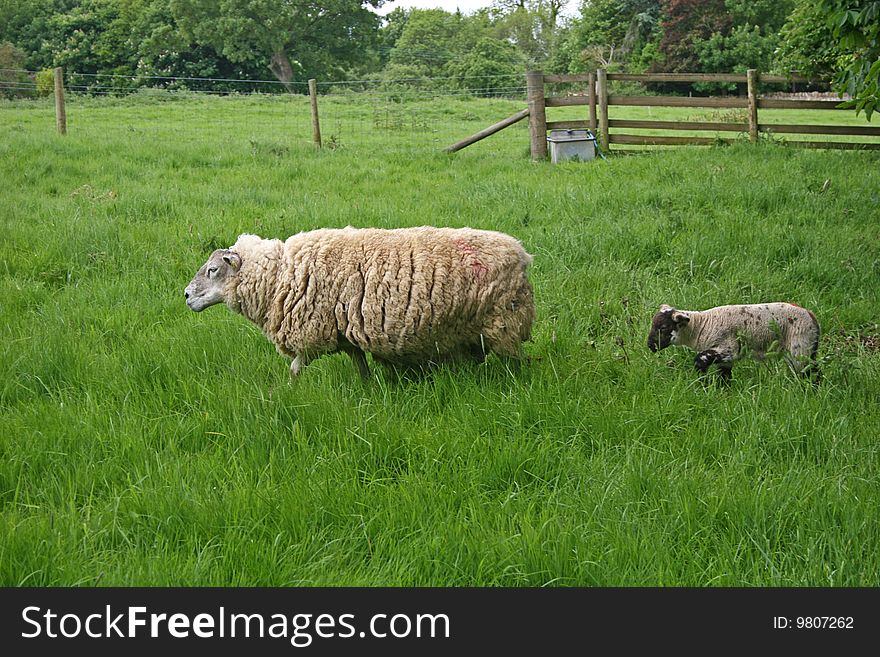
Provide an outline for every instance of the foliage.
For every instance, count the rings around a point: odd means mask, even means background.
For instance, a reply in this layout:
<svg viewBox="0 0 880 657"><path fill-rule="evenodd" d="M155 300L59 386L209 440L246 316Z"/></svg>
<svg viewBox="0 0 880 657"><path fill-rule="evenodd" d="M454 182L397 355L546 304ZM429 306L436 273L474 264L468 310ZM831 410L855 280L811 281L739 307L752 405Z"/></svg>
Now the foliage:
<svg viewBox="0 0 880 657"><path fill-rule="evenodd" d="M511 44L502 42L491 44L487 31L487 15L466 16L437 9L421 10L414 9L410 12L390 54L383 77L389 80L414 77L429 78L454 78L461 79L472 74L485 78L494 70L506 73L515 62L521 63L517 74L522 72L521 61L512 50ZM475 87L486 86L485 81L474 81Z"/></svg>
<svg viewBox="0 0 880 657"><path fill-rule="evenodd" d="M437 9L411 11L389 56L389 63L392 67L408 66L418 70L426 77L443 77L447 72L447 65L463 52L457 46L457 42L460 38L463 17Z"/></svg>
<svg viewBox="0 0 880 657"><path fill-rule="evenodd" d="M348 68L370 60L365 54L375 47L379 18L367 8L379 6L382 0L293 0L283 3L266 0L171 0L172 12L182 31L196 43L209 45L231 61L248 64L259 58L279 81L285 83L317 77L327 80L343 79Z"/></svg>
<svg viewBox="0 0 880 657"><path fill-rule="evenodd" d="M726 9L724 0L663 0L663 18L662 23L663 35L660 41L659 50L663 56L663 70L671 72L697 72L702 70L696 44L701 41L711 38L714 33L727 33L733 21Z"/></svg>
<svg viewBox="0 0 880 657"><path fill-rule="evenodd" d="M852 101L847 104L856 109L857 114L864 110L868 122L880 103L880 0L822 0L828 15L828 22L844 53L842 64L834 83L837 90L852 95Z"/></svg>
<svg viewBox="0 0 880 657"><path fill-rule="evenodd" d="M780 41L779 32L793 6L793 0L714 0L707 2L692 0L666 0L662 37L658 48L663 56L658 69L670 71L715 72L743 72L750 68L768 71L773 68L775 54ZM694 86L702 91L734 90L736 85L702 84Z"/></svg>
<svg viewBox="0 0 880 657"><path fill-rule="evenodd" d="M828 16L822 0L798 0L794 9L787 19L780 32L780 43L776 56L776 68L783 72L794 70L806 76L829 81L838 69L838 64L843 54L828 23Z"/></svg>
<svg viewBox="0 0 880 657"><path fill-rule="evenodd" d="M45 97L54 93L54 73L53 69L44 69L39 71L35 74L36 92L35 92L38 97Z"/></svg>
<svg viewBox="0 0 880 657"><path fill-rule="evenodd" d="M379 30L378 37L378 46L380 63L383 68L387 65L390 54L403 32L411 12L400 7L396 7L384 17L384 21Z"/></svg>
<svg viewBox="0 0 880 657"><path fill-rule="evenodd" d="M199 78L268 81L258 86L226 82L224 91L243 89L278 90L273 78L292 90L301 90L306 79L313 77L325 82L380 77L385 80L412 78L455 78L467 88L478 88L487 76L534 68L555 72L580 73L600 67L613 71L728 72L753 68L782 71L793 69L825 79L837 72L837 89L854 95L853 107L870 117L876 106L880 55L877 34L880 10L875 0L580 0L580 16L569 20L561 15L566 0L495 0L490 7L470 13L395 8L382 19L373 11L383 0L127 0L0 0L0 42L14 47L16 66L33 70L64 66L75 89L101 93L148 85L200 89ZM699 86L702 91L734 90L735 84Z"/></svg>
<svg viewBox="0 0 880 657"><path fill-rule="evenodd" d="M636 63L635 67L644 67L646 60L653 61L653 55L660 32L661 0L592 0L583 2L581 6L581 18L574 20L561 41L560 52L554 61L557 70L575 73L594 69L600 66L613 70L627 62Z"/></svg>
<svg viewBox="0 0 880 657"><path fill-rule="evenodd" d="M0 42L0 98L11 98L27 96L33 94L33 82L24 70L26 54L9 42Z"/></svg>
<svg viewBox="0 0 880 657"><path fill-rule="evenodd" d="M508 41L515 46L528 67L534 69L543 69L556 48L560 22L560 12L565 4L565 0L496 0L489 12L492 19L492 33L498 38Z"/></svg>
<svg viewBox="0 0 880 657"><path fill-rule="evenodd" d="M488 96L503 95L506 88L521 85L522 72L525 66L522 57L512 43L485 36L465 56L450 67L450 72L458 78L462 87L474 91L476 95Z"/></svg>
<svg viewBox="0 0 880 657"><path fill-rule="evenodd" d="M695 40L694 49L700 63L700 69L704 72L744 72L751 68L766 71L772 68L773 54L778 44L778 36L774 33L767 33L759 26L738 25L733 27L727 36L716 32L705 39Z"/></svg>
<svg viewBox="0 0 880 657"><path fill-rule="evenodd" d="M136 54L129 44L131 26L121 10L122 4L109 0L83 0L68 11L52 16L47 23L49 36L48 43L52 44L51 64L81 74L130 74L136 63ZM93 77L75 79L75 87L80 89L102 86L102 82ZM112 86L117 87L124 82L115 82Z"/></svg>

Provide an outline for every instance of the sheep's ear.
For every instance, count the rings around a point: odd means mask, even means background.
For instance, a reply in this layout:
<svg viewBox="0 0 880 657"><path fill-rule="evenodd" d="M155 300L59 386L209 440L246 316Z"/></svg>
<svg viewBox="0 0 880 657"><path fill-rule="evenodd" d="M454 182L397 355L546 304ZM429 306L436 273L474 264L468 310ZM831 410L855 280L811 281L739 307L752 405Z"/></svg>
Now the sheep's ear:
<svg viewBox="0 0 880 657"><path fill-rule="evenodd" d="M674 310L672 313L671 318L673 322L677 326L682 326L687 324L691 320L688 314L680 311Z"/></svg>
<svg viewBox="0 0 880 657"><path fill-rule="evenodd" d="M223 255L222 260L234 269L238 270L241 264L241 259L239 255L235 253L230 251Z"/></svg>
<svg viewBox="0 0 880 657"><path fill-rule="evenodd" d="M659 312L664 313L670 311L674 310L673 309L670 305L666 304L662 304L659 309Z"/></svg>

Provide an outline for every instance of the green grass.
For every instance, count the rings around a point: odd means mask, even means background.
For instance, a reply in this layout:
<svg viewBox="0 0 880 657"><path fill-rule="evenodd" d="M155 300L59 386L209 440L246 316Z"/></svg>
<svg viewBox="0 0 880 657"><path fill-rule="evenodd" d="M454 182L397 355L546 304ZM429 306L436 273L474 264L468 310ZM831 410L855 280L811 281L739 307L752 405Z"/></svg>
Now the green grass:
<svg viewBox="0 0 880 657"><path fill-rule="evenodd" d="M54 136L50 108L0 104L0 216L2 220L0 359L0 585L880 585L880 326L880 158L875 153L802 151L769 144L678 150L559 166L528 161L525 129L514 128L449 157L429 143L347 140L317 153L308 144L308 123L275 98L206 99L173 102L72 102L69 137ZM213 247L231 244L242 231L277 237L321 226L410 226L424 223L497 229L518 236L531 253L538 314L529 362L444 367L424 378L393 380L380 371L365 385L344 355L322 358L289 385L286 363L257 329L220 307L195 315L184 306L182 290ZM790 376L781 362L739 364L729 389L699 380L684 349L651 354L645 345L650 316L661 302L695 310L723 303L789 300L814 309L823 327L823 384L816 389ZM428 108L435 125L450 121L452 142L519 109L501 102L462 101ZM350 125L369 120L351 107Z"/></svg>

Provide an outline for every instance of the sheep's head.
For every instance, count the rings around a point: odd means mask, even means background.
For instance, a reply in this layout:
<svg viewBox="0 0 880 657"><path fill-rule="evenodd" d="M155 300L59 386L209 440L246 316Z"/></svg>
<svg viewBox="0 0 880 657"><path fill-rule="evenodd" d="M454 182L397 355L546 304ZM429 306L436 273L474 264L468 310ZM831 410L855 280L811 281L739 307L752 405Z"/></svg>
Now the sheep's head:
<svg viewBox="0 0 880 657"><path fill-rule="evenodd" d="M230 278L237 275L241 265L241 259L239 255L228 249L220 249L213 252L206 263L200 268L185 290L186 303L191 310L199 312L211 306L224 301L224 294Z"/></svg>
<svg viewBox="0 0 880 657"><path fill-rule="evenodd" d="M691 320L688 314L678 310L664 303L653 317L648 339L648 347L653 352L664 349L671 344L677 344L677 332Z"/></svg>

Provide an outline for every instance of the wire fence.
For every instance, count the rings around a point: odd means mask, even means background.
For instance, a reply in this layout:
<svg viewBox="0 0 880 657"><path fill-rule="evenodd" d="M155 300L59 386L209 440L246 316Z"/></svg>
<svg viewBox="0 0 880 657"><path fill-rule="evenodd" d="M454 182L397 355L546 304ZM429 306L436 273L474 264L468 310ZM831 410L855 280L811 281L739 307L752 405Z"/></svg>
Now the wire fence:
<svg viewBox="0 0 880 657"><path fill-rule="evenodd" d="M313 132L308 83L197 77L143 76L66 72L64 79L69 134L115 134L119 139L148 136L155 139L190 140L217 139L271 145L312 142ZM317 82L318 105L321 137L324 147L442 148L524 107L526 99L525 74L466 78L441 78L375 79ZM52 111L52 73L0 68L0 96L10 99L6 106L31 107L35 114ZM525 126L520 126L516 138L526 147Z"/></svg>
<svg viewBox="0 0 880 657"><path fill-rule="evenodd" d="M226 78L129 75L65 72L64 80L67 135L122 146L137 140L171 145L194 142L275 155L290 153L292 148L312 146L314 139L308 83ZM367 149L386 152L403 149L438 152L524 110L527 102L526 75L522 74L475 77L376 79L316 82L321 143L325 149ZM0 113L0 126L31 122L51 132L55 124L53 72L0 68ZM677 107L614 107L614 121L649 121L744 122L741 117L711 109L691 110ZM515 156L529 153L528 121L519 121L468 148L468 152L488 152ZM586 96L587 83L550 82L546 86L551 95L569 96L563 104L548 111L547 120L563 123L587 120L588 108L570 96ZM815 118L794 116L791 110L772 110L761 115L768 125L802 123L857 125L863 120L850 113L814 111ZM612 94L637 95L656 93L652 89L626 81L609 85ZM855 141L852 136L832 139ZM851 134L838 129L834 134Z"/></svg>

